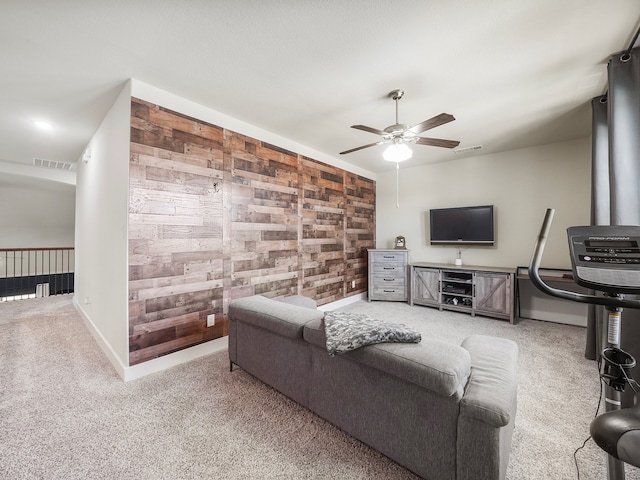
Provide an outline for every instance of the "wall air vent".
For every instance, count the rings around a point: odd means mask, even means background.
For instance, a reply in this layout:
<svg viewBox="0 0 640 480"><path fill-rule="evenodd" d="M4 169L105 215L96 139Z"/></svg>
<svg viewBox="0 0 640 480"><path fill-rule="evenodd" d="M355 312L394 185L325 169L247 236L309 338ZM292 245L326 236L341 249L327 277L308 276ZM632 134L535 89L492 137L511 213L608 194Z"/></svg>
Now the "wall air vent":
<svg viewBox="0 0 640 480"><path fill-rule="evenodd" d="M49 160L45 159L35 158L33 160L33 166L51 169L67 171L71 171L74 170L75 165L71 163L62 162Z"/></svg>
<svg viewBox="0 0 640 480"><path fill-rule="evenodd" d="M478 150L482 149L482 145L477 145L473 146L460 148L457 148L453 150L455 154L465 153L476 150Z"/></svg>

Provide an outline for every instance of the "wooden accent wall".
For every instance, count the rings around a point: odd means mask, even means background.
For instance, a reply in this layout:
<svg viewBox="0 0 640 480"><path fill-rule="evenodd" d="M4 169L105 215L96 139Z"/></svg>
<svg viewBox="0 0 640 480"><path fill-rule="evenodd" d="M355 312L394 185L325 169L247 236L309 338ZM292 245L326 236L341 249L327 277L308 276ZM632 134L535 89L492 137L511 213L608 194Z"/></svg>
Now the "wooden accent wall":
<svg viewBox="0 0 640 480"><path fill-rule="evenodd" d="M231 225L230 266L231 286L230 299L259 294L271 297L297 294L299 273L298 228L299 187L298 158L296 154L233 132L227 132L227 139L230 145L231 165Z"/></svg>
<svg viewBox="0 0 640 480"><path fill-rule="evenodd" d="M302 294L315 299L320 303L328 303L345 297L345 207L346 201L344 183L344 171L302 156L300 163L302 176L301 221L302 230L301 234Z"/></svg>
<svg viewBox="0 0 640 480"><path fill-rule="evenodd" d="M315 299L320 305L367 291L367 248L375 248L375 182L259 140L132 98L129 221L129 264L130 366L228 334L227 307L232 299L257 294L272 297L299 294ZM206 319L210 313L216 313L216 326L207 328Z"/></svg>
<svg viewBox="0 0 640 480"><path fill-rule="evenodd" d="M375 207L376 197L375 182L348 172L344 172L345 178L345 186L346 204L345 208L346 218L345 230L346 234L345 247L345 273L346 279L345 296L366 292L368 288L368 269L367 265L368 257L367 249L375 247L375 237L376 215Z"/></svg>

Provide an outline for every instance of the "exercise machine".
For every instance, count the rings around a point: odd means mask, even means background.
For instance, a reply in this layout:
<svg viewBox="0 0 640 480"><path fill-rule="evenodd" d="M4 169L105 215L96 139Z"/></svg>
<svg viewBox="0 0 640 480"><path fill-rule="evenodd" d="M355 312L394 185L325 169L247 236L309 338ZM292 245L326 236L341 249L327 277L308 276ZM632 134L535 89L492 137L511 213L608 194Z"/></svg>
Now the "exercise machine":
<svg viewBox="0 0 640 480"><path fill-rule="evenodd" d="M591 422L590 433L596 444L608 454L608 480L625 480L624 462L640 468L640 397L636 389L638 383L629 376L629 370L636 365L635 357L620 349L621 317L624 308L640 309L640 300L625 299L625 294L633 295L640 294L640 226L585 226L569 227L567 231L574 282L597 293L583 294L554 288L544 283L539 274L540 263L555 210L548 208L536 243L529 270L530 279L537 288L548 295L577 302L604 306L607 314L605 318L607 338L607 344L600 354L599 365L601 381L605 382L604 395L605 411ZM635 405L629 408L621 408L621 394L627 385L635 392Z"/></svg>

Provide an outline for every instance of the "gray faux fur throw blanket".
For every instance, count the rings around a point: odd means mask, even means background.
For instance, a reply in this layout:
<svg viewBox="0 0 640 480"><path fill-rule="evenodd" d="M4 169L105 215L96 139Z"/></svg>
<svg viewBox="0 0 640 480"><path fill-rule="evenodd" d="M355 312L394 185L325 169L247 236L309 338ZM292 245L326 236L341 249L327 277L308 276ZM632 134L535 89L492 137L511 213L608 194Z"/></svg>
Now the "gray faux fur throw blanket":
<svg viewBox="0 0 640 480"><path fill-rule="evenodd" d="M344 312L325 312L324 319L327 351L332 356L350 351L366 345L388 342L411 343L417 343L421 341L421 334L402 324L385 322L363 314Z"/></svg>

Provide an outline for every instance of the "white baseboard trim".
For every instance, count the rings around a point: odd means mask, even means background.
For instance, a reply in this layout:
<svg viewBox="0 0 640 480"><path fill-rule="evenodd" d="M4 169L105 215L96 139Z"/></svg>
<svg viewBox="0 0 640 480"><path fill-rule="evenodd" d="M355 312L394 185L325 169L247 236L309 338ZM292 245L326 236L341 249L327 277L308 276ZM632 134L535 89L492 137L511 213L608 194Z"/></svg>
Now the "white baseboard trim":
<svg viewBox="0 0 640 480"><path fill-rule="evenodd" d="M150 374L159 372L167 369L196 359L206 355L226 350L228 349L228 337L224 337L178 351L143 363L131 366L125 366L120 360L111 347L104 338L91 321L89 317L78 302L74 298L73 305L79 313L88 329L97 342L99 346L116 371L117 374L126 382L140 378Z"/></svg>
<svg viewBox="0 0 640 480"><path fill-rule="evenodd" d="M319 310L324 311L331 311L344 306L354 303L358 301L367 299L367 293L362 293L355 295L323 305L318 307Z"/></svg>
<svg viewBox="0 0 640 480"><path fill-rule="evenodd" d="M109 344L104 338L100 332L95 326L88 315L77 300L74 294L73 304L83 320L85 325L98 344L101 349L116 371L119 376L124 379L126 367L120 360Z"/></svg>
<svg viewBox="0 0 640 480"><path fill-rule="evenodd" d="M120 377L126 382L140 378L196 359L206 355L223 351L228 349L228 337L224 337L191 347L133 366L124 365L102 335L95 327L90 318L74 297L73 305L79 313L88 329L97 342L99 346ZM318 307L322 311L330 311L367 298L367 293L361 293Z"/></svg>
<svg viewBox="0 0 640 480"><path fill-rule="evenodd" d="M190 347L143 363L128 367L125 370L124 381L126 382L140 378L150 374L156 373L210 354L228 350L228 337L223 337Z"/></svg>

